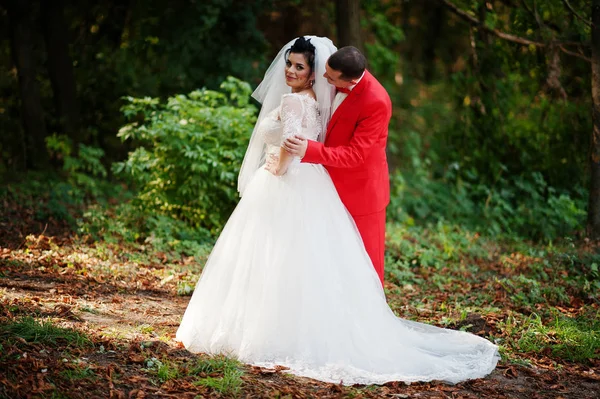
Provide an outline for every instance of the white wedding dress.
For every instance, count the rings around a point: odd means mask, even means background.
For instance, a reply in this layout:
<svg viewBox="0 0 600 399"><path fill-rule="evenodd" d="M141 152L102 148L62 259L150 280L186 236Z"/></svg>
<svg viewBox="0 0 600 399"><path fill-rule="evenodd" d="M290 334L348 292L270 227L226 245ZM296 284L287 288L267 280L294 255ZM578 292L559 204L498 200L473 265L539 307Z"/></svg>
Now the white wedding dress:
<svg viewBox="0 0 600 399"><path fill-rule="evenodd" d="M327 172L322 166L294 161L284 176L277 177L262 168L257 170L221 234L208 260L177 332L177 337L190 351L233 356L243 362L264 367L285 366L290 373L333 383L354 384L380 384L390 381L408 382L438 380L454 383L468 379L484 377L494 369L499 358L496 346L485 339L465 332L444 329L396 317L387 305L383 290L352 219L343 205ZM283 138L299 133L314 141L320 131L316 101L306 95L288 94L282 98L282 104L262 121L259 128L269 154L277 155Z"/></svg>

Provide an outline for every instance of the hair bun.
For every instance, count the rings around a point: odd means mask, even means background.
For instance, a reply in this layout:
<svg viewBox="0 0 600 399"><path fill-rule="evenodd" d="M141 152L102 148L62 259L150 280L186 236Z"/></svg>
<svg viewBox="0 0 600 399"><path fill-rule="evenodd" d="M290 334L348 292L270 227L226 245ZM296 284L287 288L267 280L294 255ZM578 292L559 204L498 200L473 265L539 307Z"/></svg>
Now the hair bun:
<svg viewBox="0 0 600 399"><path fill-rule="evenodd" d="M304 36L300 36L294 43L291 48L290 47L291 52L310 52L314 53L315 51L315 47L310 43L311 39L310 38L306 39Z"/></svg>
<svg viewBox="0 0 600 399"><path fill-rule="evenodd" d="M289 53L297 53L304 54L311 69L315 68L314 67L314 62L316 49L314 45L310 42L311 38L306 39L304 36L300 36L299 38L295 40L291 47L286 51L286 58Z"/></svg>

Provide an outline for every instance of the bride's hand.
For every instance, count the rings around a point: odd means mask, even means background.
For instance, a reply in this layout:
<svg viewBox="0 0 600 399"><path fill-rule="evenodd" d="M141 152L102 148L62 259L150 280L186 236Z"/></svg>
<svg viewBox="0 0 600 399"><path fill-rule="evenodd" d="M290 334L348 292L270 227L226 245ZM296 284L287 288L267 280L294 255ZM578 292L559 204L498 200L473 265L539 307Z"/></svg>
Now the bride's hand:
<svg viewBox="0 0 600 399"><path fill-rule="evenodd" d="M278 168L278 165L275 163L269 163L265 165L265 169L271 173L276 176L280 176L284 175L287 171L287 168Z"/></svg>
<svg viewBox="0 0 600 399"><path fill-rule="evenodd" d="M287 169L288 168L281 168L279 165L279 158L275 156L271 155L268 156L264 169L276 176L281 176L286 173Z"/></svg>
<svg viewBox="0 0 600 399"><path fill-rule="evenodd" d="M278 164L278 158L271 154L270 153L267 157L264 169L274 174L275 174L276 169Z"/></svg>

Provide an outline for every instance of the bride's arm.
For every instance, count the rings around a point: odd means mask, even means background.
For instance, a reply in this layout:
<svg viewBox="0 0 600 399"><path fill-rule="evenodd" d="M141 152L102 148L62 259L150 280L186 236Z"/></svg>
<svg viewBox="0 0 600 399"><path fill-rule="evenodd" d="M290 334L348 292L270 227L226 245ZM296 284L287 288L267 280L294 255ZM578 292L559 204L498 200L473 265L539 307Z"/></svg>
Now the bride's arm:
<svg viewBox="0 0 600 399"><path fill-rule="evenodd" d="M282 140L300 134L302 129L302 124L303 108L301 99L296 96L291 95L287 95L282 98L281 114L281 118L283 126L283 135ZM286 173L289 166L295 157L281 146L279 155L278 162L266 167L268 170L275 175L280 176Z"/></svg>
<svg viewBox="0 0 600 399"><path fill-rule="evenodd" d="M267 170L273 174L277 176L281 176L286 173L289 166L295 157L287 151L281 146L280 151L277 163L273 163L267 166Z"/></svg>

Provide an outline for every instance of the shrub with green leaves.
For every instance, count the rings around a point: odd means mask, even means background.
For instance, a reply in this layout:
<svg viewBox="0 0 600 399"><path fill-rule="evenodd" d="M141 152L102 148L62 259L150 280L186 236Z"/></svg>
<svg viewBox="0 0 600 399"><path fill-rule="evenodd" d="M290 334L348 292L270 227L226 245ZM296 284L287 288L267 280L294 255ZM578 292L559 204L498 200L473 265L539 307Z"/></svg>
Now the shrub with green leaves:
<svg viewBox="0 0 600 399"><path fill-rule="evenodd" d="M491 184L476 169L472 168L466 170L457 163L449 164L441 174L435 171L436 167L432 153L422 158L423 145L418 136L413 133L406 142L405 150L410 160L410 166L397 171L391 176L392 188L391 202L387 215L393 220L411 224L417 221L423 224L434 223L445 220L491 236L508 236L550 240L568 235L582 225L586 213L585 190L574 187L569 191L557 189L550 186L540 171L530 171L505 177L501 172Z"/></svg>
<svg viewBox="0 0 600 399"><path fill-rule="evenodd" d="M230 76L220 85L221 91L203 89L194 91L186 95L178 95L168 98L165 103L156 98L125 98L127 104L122 107L123 113L130 122L121 128L118 135L123 141L130 140L139 145L124 162L114 164L113 169L118 174L128 176L138 189L135 201L146 214L153 215L163 215L186 222L195 227L207 229L214 233L218 231L235 206L238 197L236 187L237 176L256 117L256 107L249 103L251 90L250 85Z"/></svg>
<svg viewBox="0 0 600 399"><path fill-rule="evenodd" d="M71 139L64 135L59 135L55 134L46 138L46 143L47 149L51 156L62 160L63 164L63 171L66 175L68 184L70 184L75 192L72 197L82 197L86 196L99 197L105 190L104 183L107 176L107 172L101 160L104 155L104 150L98 147L88 146L84 144L78 144L78 151L73 151L73 145Z"/></svg>

